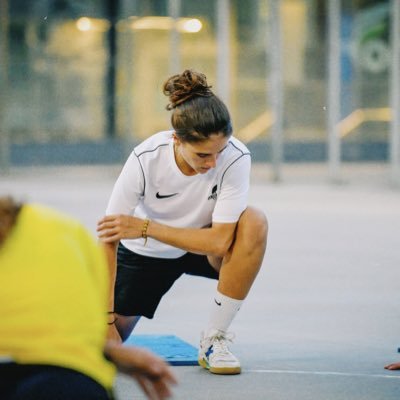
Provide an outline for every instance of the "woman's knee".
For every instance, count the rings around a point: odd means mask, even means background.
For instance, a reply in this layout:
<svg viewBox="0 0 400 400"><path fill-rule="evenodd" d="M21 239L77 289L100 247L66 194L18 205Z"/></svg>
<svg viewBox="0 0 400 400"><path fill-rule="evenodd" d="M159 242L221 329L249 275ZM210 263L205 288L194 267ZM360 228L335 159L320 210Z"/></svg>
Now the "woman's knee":
<svg viewBox="0 0 400 400"><path fill-rule="evenodd" d="M253 206L249 206L242 214L239 223L239 229L242 229L245 237L250 238L256 242L260 244L266 243L268 232L268 221L266 216L263 211Z"/></svg>

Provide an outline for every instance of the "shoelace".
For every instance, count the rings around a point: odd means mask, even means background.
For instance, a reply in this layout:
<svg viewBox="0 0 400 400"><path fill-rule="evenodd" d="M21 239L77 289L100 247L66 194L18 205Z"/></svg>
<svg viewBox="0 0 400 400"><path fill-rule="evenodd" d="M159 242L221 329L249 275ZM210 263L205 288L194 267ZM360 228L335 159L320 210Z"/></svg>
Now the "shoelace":
<svg viewBox="0 0 400 400"><path fill-rule="evenodd" d="M216 334L209 338L210 342L211 343L212 343L214 348L217 353L225 355L230 355L230 352L228 348L228 343L226 342L232 342L235 336L232 332L228 332L228 333L221 334L221 333Z"/></svg>

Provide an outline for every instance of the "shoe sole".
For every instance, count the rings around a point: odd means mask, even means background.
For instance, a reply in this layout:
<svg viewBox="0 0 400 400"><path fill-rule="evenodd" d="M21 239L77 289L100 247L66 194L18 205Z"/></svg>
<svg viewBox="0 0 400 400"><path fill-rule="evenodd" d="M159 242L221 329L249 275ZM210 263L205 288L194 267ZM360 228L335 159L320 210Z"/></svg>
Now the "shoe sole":
<svg viewBox="0 0 400 400"><path fill-rule="evenodd" d="M198 359L198 361L199 365L210 372L214 374L225 375L233 375L240 374L241 372L241 367L219 367L221 368L215 367L210 367L207 362L203 359Z"/></svg>

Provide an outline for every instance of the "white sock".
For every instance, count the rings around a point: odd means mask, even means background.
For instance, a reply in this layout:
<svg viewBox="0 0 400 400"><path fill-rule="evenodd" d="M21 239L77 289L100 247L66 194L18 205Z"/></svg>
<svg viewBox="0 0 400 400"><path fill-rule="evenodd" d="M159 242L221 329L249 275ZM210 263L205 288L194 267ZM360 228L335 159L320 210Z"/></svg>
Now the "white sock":
<svg viewBox="0 0 400 400"><path fill-rule="evenodd" d="M226 333L231 323L239 310L243 300L234 299L224 295L217 291L212 303L211 313L206 333L215 330L220 330Z"/></svg>

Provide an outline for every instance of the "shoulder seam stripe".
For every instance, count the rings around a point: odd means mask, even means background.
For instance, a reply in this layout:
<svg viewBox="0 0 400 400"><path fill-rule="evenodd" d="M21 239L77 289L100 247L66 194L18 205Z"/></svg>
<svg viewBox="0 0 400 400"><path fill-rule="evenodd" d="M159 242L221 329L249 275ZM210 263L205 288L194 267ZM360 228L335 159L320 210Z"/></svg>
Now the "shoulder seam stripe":
<svg viewBox="0 0 400 400"><path fill-rule="evenodd" d="M170 144L168 143L164 143L159 145L158 146L151 150L146 150L139 154L137 154L137 157L139 157L144 154L147 153L153 152L157 150L160 147L164 146L168 146Z"/></svg>
<svg viewBox="0 0 400 400"><path fill-rule="evenodd" d="M250 154L250 152L245 152L238 147L231 141L228 142L236 149L240 152L243 154L241 155Z"/></svg>
<svg viewBox="0 0 400 400"><path fill-rule="evenodd" d="M223 174L222 175L220 183L220 190L221 190L223 183L223 181L225 174L230 167L236 162L244 156L246 156L246 155L250 156L250 153L246 153L242 152L242 155L237 158L230 164L228 166L225 170Z"/></svg>
<svg viewBox="0 0 400 400"><path fill-rule="evenodd" d="M136 156L140 166L143 178L143 183L144 181L143 187L143 191L142 196L144 196L146 187L146 180L142 164L140 160L138 155L137 155L135 151L134 152L135 156Z"/></svg>
<svg viewBox="0 0 400 400"><path fill-rule="evenodd" d="M158 146L151 150L146 150L138 154L134 151L134 155L135 154L137 158L142 172L143 178L144 183L142 196L146 195L145 194L146 186L146 180L142 163L141 164L140 156L146 153L154 152L155 151L159 148L164 146L168 146L170 144L168 143L164 143L159 145Z"/></svg>

